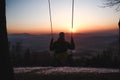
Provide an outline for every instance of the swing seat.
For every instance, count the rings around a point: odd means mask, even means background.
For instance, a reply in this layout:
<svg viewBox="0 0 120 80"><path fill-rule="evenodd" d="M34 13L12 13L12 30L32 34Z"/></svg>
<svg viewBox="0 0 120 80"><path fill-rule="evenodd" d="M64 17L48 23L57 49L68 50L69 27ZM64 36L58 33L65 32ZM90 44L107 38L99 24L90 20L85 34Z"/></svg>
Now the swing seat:
<svg viewBox="0 0 120 80"><path fill-rule="evenodd" d="M68 54L67 52L62 52L64 53L54 54L54 58L53 63L54 61L53 65L56 66L73 66L73 61L72 54Z"/></svg>

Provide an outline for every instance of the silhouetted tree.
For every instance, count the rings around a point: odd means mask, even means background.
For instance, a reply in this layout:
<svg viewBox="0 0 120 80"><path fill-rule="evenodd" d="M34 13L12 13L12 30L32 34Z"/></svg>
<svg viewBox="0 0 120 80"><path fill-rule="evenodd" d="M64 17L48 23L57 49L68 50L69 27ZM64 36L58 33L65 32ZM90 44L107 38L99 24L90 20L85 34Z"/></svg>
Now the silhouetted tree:
<svg viewBox="0 0 120 80"><path fill-rule="evenodd" d="M22 42L20 41L18 42L16 42L15 46L15 50L17 53L15 54L20 54L22 50Z"/></svg>
<svg viewBox="0 0 120 80"><path fill-rule="evenodd" d="M103 7L111 7L116 6L116 10L119 11L120 11L120 0L103 0L105 1L104 5L106 6Z"/></svg>
<svg viewBox="0 0 120 80"><path fill-rule="evenodd" d="M25 50L24 58L25 66L29 66L31 61L30 55L31 57L30 53L30 49L28 47L26 51Z"/></svg>
<svg viewBox="0 0 120 80"><path fill-rule="evenodd" d="M22 44L20 40L19 42L17 42L13 45L11 45L10 54L11 52L10 56L11 55L14 66L18 66L23 64L24 60L23 62L23 56L22 55L23 51L22 48Z"/></svg>
<svg viewBox="0 0 120 80"><path fill-rule="evenodd" d="M120 0L103 0L105 1L104 5L106 5L103 7L111 7L116 6L116 10L115 8L116 11L120 11ZM119 31L119 54L120 52L120 19L118 23Z"/></svg>
<svg viewBox="0 0 120 80"><path fill-rule="evenodd" d="M16 60L18 62L16 62L18 66L21 65L23 65L23 61L22 52L23 54L22 47L22 43L23 42L19 41L17 43L16 41L15 48Z"/></svg>
<svg viewBox="0 0 120 80"><path fill-rule="evenodd" d="M120 52L120 18L118 23L119 31L119 54Z"/></svg>
<svg viewBox="0 0 120 80"><path fill-rule="evenodd" d="M5 4L5 0L0 0L0 79L3 80L13 80L13 68L11 64L10 56L9 51L8 40L6 26L6 13Z"/></svg>

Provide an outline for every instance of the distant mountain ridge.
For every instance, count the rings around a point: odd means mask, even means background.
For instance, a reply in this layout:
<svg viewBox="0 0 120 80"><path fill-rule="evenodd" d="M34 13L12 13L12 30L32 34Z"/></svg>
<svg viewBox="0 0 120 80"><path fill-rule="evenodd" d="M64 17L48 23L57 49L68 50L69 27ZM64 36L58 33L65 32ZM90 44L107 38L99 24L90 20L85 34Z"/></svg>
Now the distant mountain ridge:
<svg viewBox="0 0 120 80"><path fill-rule="evenodd" d="M14 33L12 34L8 34L9 37L9 35L12 36L18 36L23 35L28 36L33 34L25 33Z"/></svg>
<svg viewBox="0 0 120 80"><path fill-rule="evenodd" d="M76 50L79 51L87 49L89 50L90 49L97 49L97 48L99 49L107 47L107 45L111 43L112 42L116 41L118 38L118 34L115 33L115 34L104 35L100 34L102 35L95 34L91 35L93 34L86 34L78 33L73 35L76 46ZM35 51L42 51L49 50L49 46L51 38L51 35L49 34L45 34L35 35L27 33L22 33L18 34L8 34L8 38L10 43L11 43L11 45L16 43L17 42L22 41L22 45L26 48L29 48ZM70 36L71 36L70 34L66 34L66 40L70 41ZM54 34L54 39L55 41L58 37L58 34Z"/></svg>

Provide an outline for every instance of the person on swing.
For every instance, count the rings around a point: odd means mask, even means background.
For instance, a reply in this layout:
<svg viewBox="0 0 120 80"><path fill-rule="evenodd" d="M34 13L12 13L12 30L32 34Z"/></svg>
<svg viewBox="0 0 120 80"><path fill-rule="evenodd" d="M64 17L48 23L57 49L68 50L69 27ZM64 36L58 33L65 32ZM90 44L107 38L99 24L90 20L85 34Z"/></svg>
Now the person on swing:
<svg viewBox="0 0 120 80"><path fill-rule="evenodd" d="M68 56L68 52L67 54L68 49L73 50L75 49L75 46L73 38L71 35L71 40L70 44L69 42L65 40L65 36L64 32L60 32L59 34L59 38L55 41L54 42L53 38L51 39L50 46L50 51L54 51L54 57L57 62L57 64L61 66L65 66L67 62Z"/></svg>

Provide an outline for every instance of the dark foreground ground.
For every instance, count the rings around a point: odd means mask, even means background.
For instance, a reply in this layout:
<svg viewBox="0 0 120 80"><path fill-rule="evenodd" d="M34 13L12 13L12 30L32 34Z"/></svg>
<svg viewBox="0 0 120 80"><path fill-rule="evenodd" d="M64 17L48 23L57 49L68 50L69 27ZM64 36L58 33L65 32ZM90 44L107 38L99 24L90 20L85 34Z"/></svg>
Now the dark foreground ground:
<svg viewBox="0 0 120 80"><path fill-rule="evenodd" d="M17 80L120 80L120 74L118 73L105 73L101 74L91 73L74 73L70 74L72 73L68 74L56 74L52 75L54 74L46 75L41 75L43 74L39 75L39 74L26 73L24 74L17 74L15 75L16 79Z"/></svg>
<svg viewBox="0 0 120 80"><path fill-rule="evenodd" d="M120 72L115 71L117 72L112 71L114 72L110 71L112 72L103 72L105 71L101 72L97 71L90 72L91 69L85 68L81 69L81 72L78 68L78 71L74 71L74 68L73 71L70 71L70 69L72 70L70 67L69 69L67 68L60 68L56 70L53 68L41 68L43 69L38 68L40 69L29 70L28 68L26 72L19 72L15 73L15 76L16 80L120 80ZM66 69L66 71L64 70Z"/></svg>

